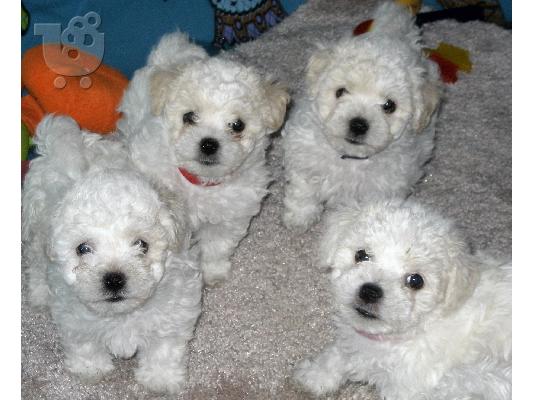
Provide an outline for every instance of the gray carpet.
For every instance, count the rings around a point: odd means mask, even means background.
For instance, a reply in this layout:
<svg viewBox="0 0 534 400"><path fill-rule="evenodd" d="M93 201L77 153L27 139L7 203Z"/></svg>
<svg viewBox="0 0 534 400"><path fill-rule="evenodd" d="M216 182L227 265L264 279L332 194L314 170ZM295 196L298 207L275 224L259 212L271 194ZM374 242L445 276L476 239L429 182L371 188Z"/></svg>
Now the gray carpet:
<svg viewBox="0 0 534 400"><path fill-rule="evenodd" d="M330 318L332 310L326 275L314 268L314 252L321 225L304 235L293 236L281 224L283 186L280 138L275 136L269 162L277 178L259 216L253 220L248 237L243 240L234 257L233 277L221 287L205 290L203 311L191 346L190 377L188 386L180 399L308 399L306 395L293 386L289 378L296 361L317 351L334 337ZM475 245L502 254L511 252L512 181L511 122L512 34L494 25L477 22L463 24L448 21L425 25L425 41L433 47L441 40L466 48L470 51L474 67L471 74L460 73L459 82L448 87L438 126L435 156L429 165L427 178L418 186L415 197L458 221ZM369 15L375 1L335 0L310 0L307 4L257 41L243 45L227 56L261 67L284 80L295 93L299 90L306 57L316 41L336 38ZM65 373L57 333L46 312L31 310L26 303L26 292L23 284L22 325L22 398L27 399L160 399L133 382L133 371L136 361L119 361L115 372L97 385L84 385ZM347 384L333 399L375 399L372 389L356 384Z"/></svg>

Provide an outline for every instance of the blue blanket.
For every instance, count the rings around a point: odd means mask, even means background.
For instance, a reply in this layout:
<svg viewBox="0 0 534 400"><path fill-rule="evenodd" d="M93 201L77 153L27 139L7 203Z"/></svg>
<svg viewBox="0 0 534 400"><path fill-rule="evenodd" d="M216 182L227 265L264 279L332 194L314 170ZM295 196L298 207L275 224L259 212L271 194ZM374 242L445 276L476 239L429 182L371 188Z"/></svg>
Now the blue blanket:
<svg viewBox="0 0 534 400"><path fill-rule="evenodd" d="M128 1L122 0L107 1L99 0L24 0L24 4L30 15L30 25L28 31L22 38L22 52L43 42L43 36L34 34L34 23L60 23L63 31L73 17L82 16L91 11L96 12L101 18L101 23L97 30L105 34L103 62L118 69L130 78L134 71L145 64L149 51L162 35L178 28L187 33L199 44L204 47L212 54L218 50L212 44L214 37L214 9L210 0L132 0ZM305 0L281 0L282 5L287 13L294 11Z"/></svg>

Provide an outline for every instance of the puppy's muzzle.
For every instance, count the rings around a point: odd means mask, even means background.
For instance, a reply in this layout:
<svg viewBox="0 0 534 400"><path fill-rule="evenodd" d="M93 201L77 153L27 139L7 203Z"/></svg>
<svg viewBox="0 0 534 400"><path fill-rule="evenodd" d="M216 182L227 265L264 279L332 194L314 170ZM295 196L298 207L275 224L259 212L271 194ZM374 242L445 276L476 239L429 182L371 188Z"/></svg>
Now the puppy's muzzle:
<svg viewBox="0 0 534 400"><path fill-rule="evenodd" d="M102 283L104 292L111 295L107 300L111 302L121 301L125 298L120 295L121 291L125 288L127 282L127 278L125 274L121 272L107 272L102 278Z"/></svg>
<svg viewBox="0 0 534 400"><path fill-rule="evenodd" d="M383 291L380 286L374 283L365 283L359 289L357 298L353 306L354 310L358 312L359 315L365 318L372 319L378 319L379 317L377 313L378 304L383 296Z"/></svg>
<svg viewBox="0 0 534 400"><path fill-rule="evenodd" d="M199 162L205 165L211 165L217 163L217 154L220 148L220 144L218 140L208 137L204 137L199 143Z"/></svg>
<svg viewBox="0 0 534 400"><path fill-rule="evenodd" d="M369 129L369 124L367 120L363 118L359 117L355 117L349 121L349 127L348 132L345 138L346 141L350 143L355 145L359 145L364 144L363 140Z"/></svg>

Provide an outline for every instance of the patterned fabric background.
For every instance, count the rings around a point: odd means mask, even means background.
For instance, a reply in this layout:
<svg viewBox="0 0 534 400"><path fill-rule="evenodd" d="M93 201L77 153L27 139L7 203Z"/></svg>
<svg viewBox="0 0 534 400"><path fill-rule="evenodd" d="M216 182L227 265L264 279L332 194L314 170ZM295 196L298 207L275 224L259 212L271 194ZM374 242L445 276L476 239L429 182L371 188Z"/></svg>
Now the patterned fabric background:
<svg viewBox="0 0 534 400"><path fill-rule="evenodd" d="M215 36L213 44L217 47L226 49L237 43L243 43L257 38L264 32L281 21L287 15L278 0L211 0L215 10Z"/></svg>

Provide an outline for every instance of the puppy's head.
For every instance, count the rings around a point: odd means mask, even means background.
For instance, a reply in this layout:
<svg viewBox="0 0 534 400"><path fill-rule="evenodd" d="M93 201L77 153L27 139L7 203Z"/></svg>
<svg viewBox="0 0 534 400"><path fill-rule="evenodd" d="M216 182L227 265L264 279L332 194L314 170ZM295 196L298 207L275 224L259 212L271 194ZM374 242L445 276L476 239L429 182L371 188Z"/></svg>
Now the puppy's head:
<svg viewBox="0 0 534 400"><path fill-rule="evenodd" d="M379 203L362 210L351 209L338 212L330 217L327 233L322 244L322 262L332 268L332 283L343 321L363 335L400 335L409 334L434 318L442 318L456 309L471 295L478 280L478 265L468 246L450 222L414 204L400 205Z"/></svg>
<svg viewBox="0 0 534 400"><path fill-rule="evenodd" d="M332 147L342 156L350 158L368 158L382 151L407 132L421 133L427 125L438 104L440 91L436 81L432 78L429 63L423 56L418 40L419 32L406 11L388 4L386 8L378 10L371 32L360 36L347 38L330 47L324 46L311 55L307 70L307 84L317 115L323 126L323 132Z"/></svg>
<svg viewBox="0 0 534 400"><path fill-rule="evenodd" d="M188 239L188 231L182 219L174 219L159 199L155 190L146 182L131 172L116 170L91 173L78 183L66 194L52 220L52 232L49 240L48 253L55 266L59 268L70 290L93 312L106 316L133 311L150 298L164 274L167 252Z"/></svg>
<svg viewBox="0 0 534 400"><path fill-rule="evenodd" d="M267 79L262 78L254 69L236 63L215 58L196 61L187 65L178 67L174 70L161 70L153 73L151 83L152 110L155 115L162 115L167 123L176 160L176 167L182 167L194 174L209 179L217 179L231 174L242 165L244 161L262 140L265 135L279 129L282 125L289 96L286 90L279 85Z"/></svg>

